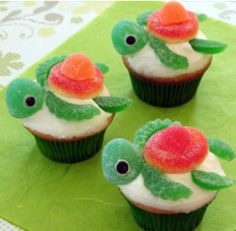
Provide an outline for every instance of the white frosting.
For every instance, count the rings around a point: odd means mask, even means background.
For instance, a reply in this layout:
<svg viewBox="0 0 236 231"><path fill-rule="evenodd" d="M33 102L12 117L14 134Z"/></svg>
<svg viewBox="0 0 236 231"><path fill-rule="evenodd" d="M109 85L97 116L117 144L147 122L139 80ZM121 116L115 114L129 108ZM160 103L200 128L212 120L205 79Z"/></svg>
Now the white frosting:
<svg viewBox="0 0 236 231"><path fill-rule="evenodd" d="M135 202L150 207L163 210L187 213L195 210L203 206L212 200L215 196L217 192L215 191L211 191L202 189L195 184L192 180L191 173L185 173L181 174L166 174L167 177L173 181L178 182L190 188L194 192L189 198L185 199L180 199L176 201L164 200L154 195L146 188L144 184L144 180L141 174L132 182L128 184L124 185L119 185L120 189L125 196ZM213 154L209 152L203 163L196 169L208 172L214 172L220 175L225 175L223 170L217 157Z"/></svg>
<svg viewBox="0 0 236 231"><path fill-rule="evenodd" d="M65 101L70 103L75 104L81 105L88 104L95 106L100 109L100 114L92 118L87 120L75 121L69 121L62 119L58 118L48 110L47 106L44 104L42 109L33 115L22 120L23 125L28 128L35 131L58 138L68 138L86 136L92 135L97 132L101 131L106 127L108 119L113 115L105 112L100 108L99 108L95 102L91 99L85 99L87 100L82 99L70 98L59 95L54 92L55 95ZM109 91L104 87L103 91L102 91L101 95L106 96L110 95Z"/></svg>
<svg viewBox="0 0 236 231"><path fill-rule="evenodd" d="M193 73L196 71L201 69L207 65L211 57L212 56L208 55L194 51L188 41L183 43L169 44L167 43L168 48L174 52L187 58L189 63L188 69L182 69L176 70L172 68L169 68L163 64L148 43L145 47L136 53L131 55L127 56L127 60L132 69L136 71L136 72L145 76L154 78L155 77L167 78L171 78L175 77L179 75ZM200 30L196 37L202 39L206 39L206 37Z"/></svg>

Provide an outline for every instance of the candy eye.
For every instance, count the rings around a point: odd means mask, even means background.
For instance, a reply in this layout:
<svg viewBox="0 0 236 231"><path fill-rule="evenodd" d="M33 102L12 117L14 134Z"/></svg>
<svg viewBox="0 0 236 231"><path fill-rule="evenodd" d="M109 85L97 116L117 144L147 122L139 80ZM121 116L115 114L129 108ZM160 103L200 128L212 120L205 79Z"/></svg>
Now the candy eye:
<svg viewBox="0 0 236 231"><path fill-rule="evenodd" d="M123 175L121 174L126 174L129 170L129 165L126 161L122 160L120 161L118 161L116 165L116 170L119 174Z"/></svg>
<svg viewBox="0 0 236 231"><path fill-rule="evenodd" d="M140 50L145 46L148 41L148 35L144 28L136 23L132 21L127 20L123 20L119 22L113 27L112 34L112 41L114 46L118 53L122 55L127 55L132 54Z"/></svg>
<svg viewBox="0 0 236 231"><path fill-rule="evenodd" d="M136 42L136 37L133 35L129 35L127 36L126 36L125 40L126 44L131 45L135 44Z"/></svg>
<svg viewBox="0 0 236 231"><path fill-rule="evenodd" d="M34 106L36 102L35 97L31 96L28 96L27 98L26 96L25 103L28 107L33 107Z"/></svg>
<svg viewBox="0 0 236 231"><path fill-rule="evenodd" d="M118 185L127 184L134 180L141 172L143 167L143 158L137 147L132 143L124 139L116 139L109 142L105 147L103 153L102 160L103 172L108 181Z"/></svg>
<svg viewBox="0 0 236 231"><path fill-rule="evenodd" d="M35 82L31 80L22 78L18 78L20 79L13 80L10 84L6 92L6 101L9 113L14 117L19 118L24 118L30 116L42 108L44 97L44 90Z"/></svg>

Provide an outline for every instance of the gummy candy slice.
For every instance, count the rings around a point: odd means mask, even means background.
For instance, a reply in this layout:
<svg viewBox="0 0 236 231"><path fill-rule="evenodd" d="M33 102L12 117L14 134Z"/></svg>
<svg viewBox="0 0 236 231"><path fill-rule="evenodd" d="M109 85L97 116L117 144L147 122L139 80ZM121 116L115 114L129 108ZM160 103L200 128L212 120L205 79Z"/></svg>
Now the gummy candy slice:
<svg viewBox="0 0 236 231"><path fill-rule="evenodd" d="M173 1L171 2L167 2L161 10L160 13L160 19L163 24L168 24L166 25L172 24L176 24L180 23L185 22L188 20L188 14L183 5L178 2Z"/></svg>
<svg viewBox="0 0 236 231"><path fill-rule="evenodd" d="M61 67L61 73L66 77L73 80L81 80L92 79L94 78L96 73L95 70L94 66L92 62L86 55L78 53L77 53L68 57L63 63Z"/></svg>
<svg viewBox="0 0 236 231"><path fill-rule="evenodd" d="M150 38L150 46L152 47L156 54L159 58L162 63L168 67L175 69L187 69L189 65L188 62L187 58L177 54L173 52L166 46L165 42L157 38L151 37Z"/></svg>
<svg viewBox="0 0 236 231"><path fill-rule="evenodd" d="M220 190L231 186L236 183L235 180L232 179L224 176L219 175L213 172L208 172L197 170L191 171L192 179L196 185L197 184L200 187L204 189L211 190Z"/></svg>
<svg viewBox="0 0 236 231"><path fill-rule="evenodd" d="M178 200L182 198L187 198L192 195L192 190L184 185L173 181L169 179L162 173L159 170L152 167L145 163L142 172L142 174L144 179L144 183L147 188L152 194L161 198L165 200L170 200L174 201Z"/></svg>
<svg viewBox="0 0 236 231"><path fill-rule="evenodd" d="M51 68L57 64L65 60L67 56L65 55L61 55L63 56L57 56L47 60L43 63L38 66L36 70L36 79L40 86L44 87L47 81Z"/></svg>
<svg viewBox="0 0 236 231"><path fill-rule="evenodd" d="M206 18L208 18L206 14L204 14L200 13L202 14L197 14L198 20L199 22L203 22L204 21L208 19Z"/></svg>
<svg viewBox="0 0 236 231"><path fill-rule="evenodd" d="M109 71L109 67L106 65L102 63L95 63L95 66L104 74L105 74Z"/></svg>
<svg viewBox="0 0 236 231"><path fill-rule="evenodd" d="M226 44L210 40L198 39L194 39L189 41L190 44L195 51L208 54L215 54L220 53L225 50L225 49L227 46Z"/></svg>
<svg viewBox="0 0 236 231"><path fill-rule="evenodd" d="M148 40L148 35L144 28L136 23L132 21L128 20L122 20L115 25L112 30L112 41L115 48L119 54L124 55L129 55L135 53L140 50L147 44Z"/></svg>
<svg viewBox="0 0 236 231"><path fill-rule="evenodd" d="M134 180L141 172L143 167L143 159L140 152L135 145L127 140L123 139L114 139L107 144L104 149L102 155L102 166L104 175L107 179L109 181L114 184L119 185L127 184Z"/></svg>
<svg viewBox="0 0 236 231"><path fill-rule="evenodd" d="M131 105L132 101L131 99L121 98L122 97L105 96L101 96L94 99L94 100L99 106L100 107L105 111L110 113L114 113L122 111L126 109Z"/></svg>
<svg viewBox="0 0 236 231"><path fill-rule="evenodd" d="M9 84L9 85L6 92L6 102L8 109L9 113L14 117L19 118L25 118L31 116L42 108L44 100L44 90L35 82L31 80L24 78L19 78L14 80Z"/></svg>
<svg viewBox="0 0 236 231"><path fill-rule="evenodd" d="M160 17L161 12L159 11L155 11L148 19L147 30L149 31L152 36L159 38L169 43L175 43L189 41L189 40L194 38L196 35L198 31L199 25L197 17L194 13L190 12L188 12L188 20L184 22L180 23L170 24L164 24L161 19L161 15Z"/></svg>
<svg viewBox="0 0 236 231"><path fill-rule="evenodd" d="M227 144L220 140L215 138L208 138L209 148L211 152L220 158L230 161L235 158L235 154L231 147Z"/></svg>
<svg viewBox="0 0 236 231"><path fill-rule="evenodd" d="M190 171L198 166L205 158L208 152L208 142L206 138L203 133L199 130L195 128L181 126L177 125L174 125L169 127L154 134L148 141L145 146L144 151L144 156L147 162L152 166L159 169L163 172L172 173L181 173Z"/></svg>
<svg viewBox="0 0 236 231"><path fill-rule="evenodd" d="M157 119L153 121L150 121L136 131L134 138L134 143L141 149L143 149L146 143L150 138L152 135L158 131L162 130L172 125L180 125L180 123L176 121L174 122L170 121L172 120L167 119L163 120Z"/></svg>
<svg viewBox="0 0 236 231"><path fill-rule="evenodd" d="M92 105L82 105L72 104L64 101L59 98L52 93L47 91L46 96L46 104L48 107L49 111L57 116L58 118L63 119L70 121L79 121L92 118L95 116L100 114L100 110L96 107Z"/></svg>
<svg viewBox="0 0 236 231"><path fill-rule="evenodd" d="M142 14L138 15L137 19L136 20L139 25L146 26L147 24L148 19L149 17L153 12L154 11L149 11L147 12L146 12Z"/></svg>
<svg viewBox="0 0 236 231"><path fill-rule="evenodd" d="M48 79L48 85L51 91L59 92L59 93L66 96L80 98L82 99L91 98L95 97L99 95L103 88L103 77L102 73L97 69L99 68L95 68L96 72L95 78L91 79L79 80L74 80L67 78L61 74L61 65L63 64L57 64L51 71L50 75Z"/></svg>

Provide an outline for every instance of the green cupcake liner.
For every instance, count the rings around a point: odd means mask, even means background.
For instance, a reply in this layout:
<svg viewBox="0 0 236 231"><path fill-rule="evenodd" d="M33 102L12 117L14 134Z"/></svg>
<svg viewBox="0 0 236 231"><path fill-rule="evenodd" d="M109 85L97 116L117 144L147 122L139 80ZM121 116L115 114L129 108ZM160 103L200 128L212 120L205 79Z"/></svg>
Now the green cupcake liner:
<svg viewBox="0 0 236 231"><path fill-rule="evenodd" d="M149 212L145 210L139 208L127 200L130 206L132 213L132 214L138 225L142 228L147 231L193 231L199 224L203 218L205 212L209 204L206 205L199 209L189 213L169 214L158 214Z"/></svg>
<svg viewBox="0 0 236 231"><path fill-rule="evenodd" d="M199 84L201 80L202 76L200 76L197 78L193 80L186 81L178 83L164 84L166 83L157 83L139 79L135 77L132 73L129 72L130 77L131 81L134 91L139 98L145 102L154 106L169 107L177 106L185 103L191 99L192 99L194 95L195 95Z"/></svg>
<svg viewBox="0 0 236 231"><path fill-rule="evenodd" d="M54 141L49 141L39 137L33 134L35 138L37 144L39 148L43 155L44 155L48 158L54 161L65 163L73 163L85 160L91 157L97 153L101 148L102 147L105 130L93 136L87 137L87 138L76 141L66 141L62 142Z"/></svg>

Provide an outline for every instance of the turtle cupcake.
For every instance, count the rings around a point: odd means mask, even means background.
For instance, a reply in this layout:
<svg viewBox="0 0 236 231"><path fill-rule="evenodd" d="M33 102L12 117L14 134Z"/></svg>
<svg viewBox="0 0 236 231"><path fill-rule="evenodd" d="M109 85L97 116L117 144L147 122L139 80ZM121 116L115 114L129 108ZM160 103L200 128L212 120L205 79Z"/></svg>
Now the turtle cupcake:
<svg viewBox="0 0 236 231"><path fill-rule="evenodd" d="M105 131L112 121L114 117L114 113L124 110L130 105L132 100L111 96L103 82L103 73L108 72L108 67L103 64L93 64L89 58L83 54L77 53L68 57L64 56L54 57L39 65L36 71L36 81L24 78L19 78L11 82L6 92L6 101L9 113L14 117L21 120L22 123L34 136L41 152L50 159L60 162L71 163L87 159L97 153L101 148Z"/></svg>
<svg viewBox="0 0 236 231"><path fill-rule="evenodd" d="M180 125L180 123L167 120L161 120L157 119L146 124L137 131L133 143L124 139L115 139L109 142L105 147L103 151L102 164L104 174L108 181L114 184L118 185L119 189L130 205L133 216L136 221L144 230L155 231L190 231L195 229L201 221L208 206L216 196L218 191L234 184L234 180L225 176L224 172L217 157L228 160L232 160L235 156L233 150L226 144L222 141L214 138L208 138L199 130L195 128Z"/></svg>
<svg viewBox="0 0 236 231"><path fill-rule="evenodd" d="M210 65L212 60L212 54L216 54L221 52L226 48L225 44L205 39L207 38L199 29L198 17L192 12L188 11L178 2L167 2L161 10L149 12L139 15L136 22L128 20L119 21L113 28L112 33L112 41L116 50L122 57L124 63L129 72L132 85L135 93L140 99L149 104L159 106L168 107L180 105L190 100L195 94L201 79L203 75Z"/></svg>

